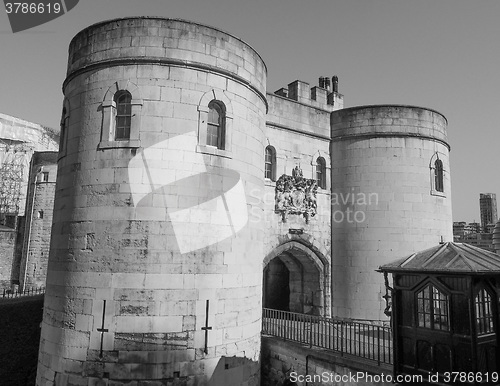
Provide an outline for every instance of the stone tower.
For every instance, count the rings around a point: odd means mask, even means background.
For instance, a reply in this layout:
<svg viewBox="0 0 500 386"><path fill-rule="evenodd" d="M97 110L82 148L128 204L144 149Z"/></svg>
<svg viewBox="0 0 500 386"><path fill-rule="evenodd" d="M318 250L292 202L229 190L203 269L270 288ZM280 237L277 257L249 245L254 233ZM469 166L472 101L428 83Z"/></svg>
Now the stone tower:
<svg viewBox="0 0 500 386"><path fill-rule="evenodd" d="M436 111L412 106L378 105L348 108L332 112L331 118L332 139L331 146L332 172L332 314L345 317L377 320L384 319L383 309L385 290L382 275L376 271L379 266L401 257L433 246L442 241L452 241L452 215L451 210L449 148L447 141L447 122L445 117Z"/></svg>
<svg viewBox="0 0 500 386"><path fill-rule="evenodd" d="M264 140L266 67L259 55L243 41L217 29L181 20L139 17L107 21L89 27L77 34L70 44L67 77L63 85L64 99L54 216L37 379L37 385L122 385L137 381L166 384L255 385L259 380L259 367L262 283L262 228L248 214L261 212Z"/></svg>

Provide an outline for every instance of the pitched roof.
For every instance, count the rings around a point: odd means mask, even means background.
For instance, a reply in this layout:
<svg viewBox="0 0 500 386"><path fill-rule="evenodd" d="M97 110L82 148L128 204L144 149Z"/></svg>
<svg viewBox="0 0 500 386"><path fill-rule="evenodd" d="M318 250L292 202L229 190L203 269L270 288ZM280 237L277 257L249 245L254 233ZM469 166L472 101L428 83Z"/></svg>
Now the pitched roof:
<svg viewBox="0 0 500 386"><path fill-rule="evenodd" d="M475 246L461 243L447 242L420 252L415 253L409 256L384 265L380 267L380 271L395 272L405 271L438 272L477 273L479 274L500 272L500 255Z"/></svg>

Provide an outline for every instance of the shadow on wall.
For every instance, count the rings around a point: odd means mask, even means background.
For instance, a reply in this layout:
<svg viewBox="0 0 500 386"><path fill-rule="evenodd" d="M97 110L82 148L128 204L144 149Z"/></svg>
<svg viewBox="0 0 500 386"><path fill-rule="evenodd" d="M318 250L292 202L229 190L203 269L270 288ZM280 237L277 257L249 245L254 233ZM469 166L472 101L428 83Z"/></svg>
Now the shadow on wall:
<svg viewBox="0 0 500 386"><path fill-rule="evenodd" d="M207 385L210 386L229 386L242 385L255 386L259 384L258 375L260 371L259 367L259 363L243 357L221 357L215 368L213 373Z"/></svg>
<svg viewBox="0 0 500 386"><path fill-rule="evenodd" d="M34 297L4 300L0 301L0 384L5 385L11 385L30 386L35 385L39 343L40 339L40 325L42 320L43 304L43 295L32 296Z"/></svg>

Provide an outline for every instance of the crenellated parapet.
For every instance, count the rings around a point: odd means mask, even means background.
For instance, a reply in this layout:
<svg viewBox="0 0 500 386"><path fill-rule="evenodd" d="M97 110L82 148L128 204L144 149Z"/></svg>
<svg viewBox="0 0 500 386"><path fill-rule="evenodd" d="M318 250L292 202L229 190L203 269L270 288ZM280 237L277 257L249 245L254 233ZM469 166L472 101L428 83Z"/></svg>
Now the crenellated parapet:
<svg viewBox="0 0 500 386"><path fill-rule="evenodd" d="M319 79L319 86L310 87L310 84L304 81L296 80L290 83L287 88L282 88L274 92L274 94L296 101L303 104L329 111L332 111L342 109L344 105L343 95L338 92L338 76L333 76L330 84L330 78L321 76Z"/></svg>

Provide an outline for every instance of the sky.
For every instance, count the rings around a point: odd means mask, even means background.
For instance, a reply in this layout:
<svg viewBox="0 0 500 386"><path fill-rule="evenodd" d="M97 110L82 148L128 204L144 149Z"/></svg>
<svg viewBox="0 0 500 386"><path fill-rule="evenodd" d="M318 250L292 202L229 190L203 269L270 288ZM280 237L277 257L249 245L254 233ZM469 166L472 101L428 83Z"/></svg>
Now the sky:
<svg viewBox="0 0 500 386"><path fill-rule="evenodd" d="M317 86L319 76L339 76L339 93L344 95L345 107L373 104L405 104L433 108L448 118L448 137L450 145L453 221L479 221L479 193L497 193L500 201L500 133L498 115L500 100L500 1L496 0L257 0L82 0L69 13L40 26L13 34L6 14L0 7L0 112L55 128L59 127L63 96L61 89L66 73L68 47L72 37L87 26L103 20L129 16L154 16L185 19L217 27L242 39L258 51L268 67L268 92L272 92L298 79Z"/></svg>

